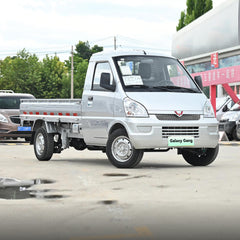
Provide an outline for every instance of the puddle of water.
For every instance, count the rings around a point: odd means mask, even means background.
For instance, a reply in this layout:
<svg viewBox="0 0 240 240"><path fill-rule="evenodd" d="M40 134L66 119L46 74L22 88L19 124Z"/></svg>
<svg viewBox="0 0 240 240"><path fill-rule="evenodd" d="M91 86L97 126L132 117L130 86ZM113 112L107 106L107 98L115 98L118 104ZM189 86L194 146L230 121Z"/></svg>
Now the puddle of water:
<svg viewBox="0 0 240 240"><path fill-rule="evenodd" d="M107 173L103 174L103 176L116 177L124 177L129 176L129 174L119 173Z"/></svg>
<svg viewBox="0 0 240 240"><path fill-rule="evenodd" d="M65 197L63 195L53 194L47 194L52 191L54 190L48 189L31 190L30 187L41 184L50 184L55 182L55 181L47 179L40 179L26 180L22 180L11 178L0 178L0 198L5 199L25 199L29 198L48 199L53 199Z"/></svg>
<svg viewBox="0 0 240 240"><path fill-rule="evenodd" d="M102 200L104 201L99 201L99 203L106 205L116 204L118 202L115 200Z"/></svg>
<svg viewBox="0 0 240 240"><path fill-rule="evenodd" d="M157 186L157 188L168 188L170 186L166 185L161 185Z"/></svg>

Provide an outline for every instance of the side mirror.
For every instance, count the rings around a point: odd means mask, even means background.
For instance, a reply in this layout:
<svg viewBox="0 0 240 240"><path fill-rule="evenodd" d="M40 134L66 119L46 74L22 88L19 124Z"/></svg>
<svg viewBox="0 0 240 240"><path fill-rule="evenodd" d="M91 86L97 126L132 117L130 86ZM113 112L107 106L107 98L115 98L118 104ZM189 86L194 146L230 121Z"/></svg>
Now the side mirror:
<svg viewBox="0 0 240 240"><path fill-rule="evenodd" d="M110 73L101 73L100 82L100 87L101 87L108 90L113 91L115 91L116 86L115 85L111 85L110 83L111 77L110 78Z"/></svg>
<svg viewBox="0 0 240 240"><path fill-rule="evenodd" d="M196 83L197 83L201 90L203 90L202 80L201 76L195 76L194 79Z"/></svg>
<svg viewBox="0 0 240 240"><path fill-rule="evenodd" d="M223 108L222 112L226 112L229 111L228 106L226 104Z"/></svg>

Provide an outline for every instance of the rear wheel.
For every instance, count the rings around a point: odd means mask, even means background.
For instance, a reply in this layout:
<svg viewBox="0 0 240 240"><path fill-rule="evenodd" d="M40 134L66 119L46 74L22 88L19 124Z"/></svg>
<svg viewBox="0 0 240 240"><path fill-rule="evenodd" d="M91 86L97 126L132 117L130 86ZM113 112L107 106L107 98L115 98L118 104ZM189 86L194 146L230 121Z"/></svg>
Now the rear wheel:
<svg viewBox="0 0 240 240"><path fill-rule="evenodd" d="M53 134L49 134L44 127L42 127L38 129L37 130L34 137L34 151L36 156L38 160L42 161L46 161L50 160L53 154L54 148L54 138Z"/></svg>
<svg viewBox="0 0 240 240"><path fill-rule="evenodd" d="M194 166L206 166L212 163L216 158L218 154L219 149L219 145L218 144L216 148L210 148L192 149L183 149L182 151L182 155L185 160L185 161Z"/></svg>
<svg viewBox="0 0 240 240"><path fill-rule="evenodd" d="M108 140L106 149L106 153L110 162L115 166L119 168L132 168L136 166L141 160L143 156L143 151L134 148L130 140L127 135L126 131L123 129L117 129L110 135Z"/></svg>

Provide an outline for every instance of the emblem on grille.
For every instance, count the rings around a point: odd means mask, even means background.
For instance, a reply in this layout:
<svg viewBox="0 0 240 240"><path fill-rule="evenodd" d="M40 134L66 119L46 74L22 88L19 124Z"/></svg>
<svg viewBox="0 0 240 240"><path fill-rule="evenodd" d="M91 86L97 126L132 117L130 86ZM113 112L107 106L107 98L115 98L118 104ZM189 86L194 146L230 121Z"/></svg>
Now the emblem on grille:
<svg viewBox="0 0 240 240"><path fill-rule="evenodd" d="M183 111L174 111L177 117L182 117L183 115Z"/></svg>

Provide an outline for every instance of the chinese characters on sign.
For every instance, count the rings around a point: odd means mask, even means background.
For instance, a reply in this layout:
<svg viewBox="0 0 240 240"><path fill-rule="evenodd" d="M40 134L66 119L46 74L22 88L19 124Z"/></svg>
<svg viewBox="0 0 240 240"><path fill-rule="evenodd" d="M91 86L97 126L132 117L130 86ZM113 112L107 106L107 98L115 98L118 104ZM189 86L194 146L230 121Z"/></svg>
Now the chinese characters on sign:
<svg viewBox="0 0 240 240"><path fill-rule="evenodd" d="M202 82L204 87L207 86L222 84L238 82L240 82L240 66L232 66L234 67L229 67L212 70L207 71L198 73L191 74L192 76L192 77L201 75L200 76L202 77Z"/></svg>
<svg viewBox="0 0 240 240"><path fill-rule="evenodd" d="M218 57L218 53L217 52L212 54L211 55L211 66L214 68L218 68L219 66Z"/></svg>

